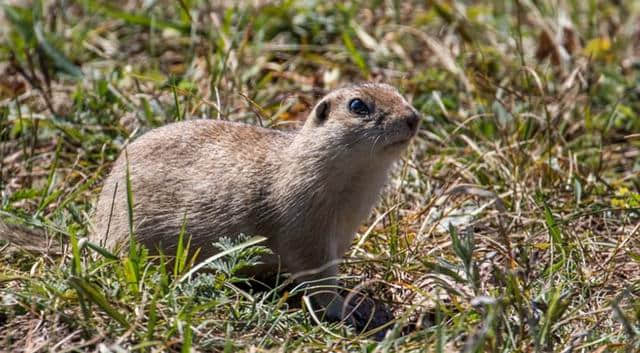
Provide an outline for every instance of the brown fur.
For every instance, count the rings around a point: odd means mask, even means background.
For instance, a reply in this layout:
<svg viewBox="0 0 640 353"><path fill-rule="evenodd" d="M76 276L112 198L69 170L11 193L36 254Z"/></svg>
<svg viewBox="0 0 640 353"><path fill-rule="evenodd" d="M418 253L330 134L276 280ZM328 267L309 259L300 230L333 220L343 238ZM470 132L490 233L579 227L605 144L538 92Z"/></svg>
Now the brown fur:
<svg viewBox="0 0 640 353"><path fill-rule="evenodd" d="M390 85L368 84L334 91L320 101L329 103L327 120L318 122L313 111L300 131L289 133L238 123L208 120L193 120L171 124L151 131L134 141L118 159L105 183L96 208L94 241L106 240L106 245L111 248L127 239L129 232L125 172L128 159L134 202L134 228L137 239L152 250L159 247L171 255L186 214L187 234L192 237L192 244L202 248L201 260L216 252L210 245L220 236L234 236L240 233L267 236L269 246L278 254L289 271L296 272L318 267L329 261L339 259L347 249L357 228L373 206L393 161L397 159L406 144L388 147L390 143L411 138L414 133L404 121L410 116L415 116L415 111ZM366 122L348 111L348 101L358 97L375 106L374 114L387 113L383 120ZM110 213L116 185L115 205Z"/></svg>
<svg viewBox="0 0 640 353"><path fill-rule="evenodd" d="M367 84L337 90L324 97L311 113L300 131L291 133L224 121L196 120L175 123L150 131L132 143L118 159L105 183L97 205L95 241L106 240L107 246L113 248L127 239L129 232L129 220L126 197L126 167L128 159L134 202L133 214L135 234L138 240L152 250L159 248L166 254L173 253L185 216L187 233L192 238L192 245L201 248L201 260L217 252L210 244L222 236L235 236L240 233L265 236L274 254L260 270L277 268L280 262L290 273L308 272L301 280L327 279L325 284L334 284L338 261L350 245L357 228L372 208L385 181L390 167L404 149L417 128L417 113L391 85ZM374 109L369 117L363 118L349 111L348 104L353 97L361 99ZM344 303L332 295L316 298L321 306L333 306L331 316L340 316L336 310Z"/></svg>

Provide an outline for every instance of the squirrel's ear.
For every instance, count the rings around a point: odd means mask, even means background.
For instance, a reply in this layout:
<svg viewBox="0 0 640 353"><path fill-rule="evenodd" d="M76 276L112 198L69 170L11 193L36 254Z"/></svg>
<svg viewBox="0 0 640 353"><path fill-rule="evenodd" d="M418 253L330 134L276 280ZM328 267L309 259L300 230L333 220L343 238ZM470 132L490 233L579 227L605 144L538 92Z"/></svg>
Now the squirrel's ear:
<svg viewBox="0 0 640 353"><path fill-rule="evenodd" d="M326 120L329 114L329 110L330 106L329 102L325 100L321 102L316 106L315 111L316 119L321 122Z"/></svg>

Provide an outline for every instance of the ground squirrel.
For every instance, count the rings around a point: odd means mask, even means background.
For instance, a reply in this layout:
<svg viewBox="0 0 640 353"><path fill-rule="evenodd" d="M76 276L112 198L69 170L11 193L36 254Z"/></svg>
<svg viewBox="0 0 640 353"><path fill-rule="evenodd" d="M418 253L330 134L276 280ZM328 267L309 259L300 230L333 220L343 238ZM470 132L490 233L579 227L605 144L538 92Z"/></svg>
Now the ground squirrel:
<svg viewBox="0 0 640 353"><path fill-rule="evenodd" d="M362 84L336 90L323 97L312 110L302 128L294 132L287 132L220 120L193 120L174 123L149 131L130 144L116 161L99 197L95 217L96 230L90 239L96 243L105 240L107 247L112 248L127 241L129 234L129 220L126 192L126 167L128 162L133 198L133 224L135 237L152 251L160 249L167 255L173 254L181 228L186 219L186 234L191 237L192 248L201 247L200 261L216 253L212 243L222 236L232 237L241 233L267 237L266 244L275 254L266 260L261 270L282 267L292 274L305 273L298 281L323 279L322 284L334 285L339 261L350 245L357 229L372 209L391 167L416 133L419 122L418 113L393 87L385 84ZM312 296L315 303L326 310L325 317L330 320L342 320L344 300L333 291Z"/></svg>

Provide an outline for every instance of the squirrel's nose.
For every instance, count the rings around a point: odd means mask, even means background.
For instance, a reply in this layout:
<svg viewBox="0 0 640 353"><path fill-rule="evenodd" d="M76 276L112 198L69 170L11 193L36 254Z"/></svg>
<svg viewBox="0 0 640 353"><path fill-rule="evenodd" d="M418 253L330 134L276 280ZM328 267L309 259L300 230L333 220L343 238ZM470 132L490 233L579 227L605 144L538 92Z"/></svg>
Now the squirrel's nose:
<svg viewBox="0 0 640 353"><path fill-rule="evenodd" d="M406 122L410 130L414 132L416 131L419 123L419 117L417 113L413 112L408 116L406 118Z"/></svg>

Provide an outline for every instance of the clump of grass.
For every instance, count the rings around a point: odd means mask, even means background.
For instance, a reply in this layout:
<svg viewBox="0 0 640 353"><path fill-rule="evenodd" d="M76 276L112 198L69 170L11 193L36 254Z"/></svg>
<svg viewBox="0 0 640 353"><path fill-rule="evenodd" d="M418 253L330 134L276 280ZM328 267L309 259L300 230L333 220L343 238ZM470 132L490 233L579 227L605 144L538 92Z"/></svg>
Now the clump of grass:
<svg viewBox="0 0 640 353"><path fill-rule="evenodd" d="M268 350L494 352L632 352L640 349L639 263L640 201L640 102L637 92L640 62L637 24L640 9L634 1L559 2L555 1L382 1L330 3L319 1L294 1L251 3L225 1L127 2L41 0L2 4L0 56L0 216L20 219L43 231L49 240L63 235L64 243L51 246L49 254L33 254L0 244L0 345L8 350L43 350L264 351ZM289 307L288 293L254 293L238 289L236 267L254 262L257 248L229 251L211 274L185 277L194 254L184 233L180 252L152 260L141 247L114 255L81 239L90 231L92 207L102 179L124 143L148 129L177 120L207 117L285 128L302 119L313 100L332 88L363 80L384 81L398 86L423 115L420 133L395 172L378 208L362 228L343 268L345 283L373 292L395 310L396 324L381 343L365 340L341 325L317 326L302 308ZM175 257L172 268L162 264ZM222 244L226 250L239 244Z"/></svg>

